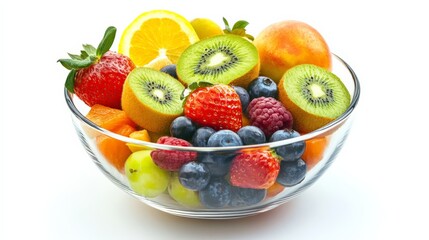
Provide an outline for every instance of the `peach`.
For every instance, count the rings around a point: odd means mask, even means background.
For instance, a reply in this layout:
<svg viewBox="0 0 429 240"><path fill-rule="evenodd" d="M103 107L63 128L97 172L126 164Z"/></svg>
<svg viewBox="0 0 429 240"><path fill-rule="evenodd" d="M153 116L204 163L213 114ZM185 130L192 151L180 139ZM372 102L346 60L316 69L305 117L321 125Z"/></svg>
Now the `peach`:
<svg viewBox="0 0 429 240"><path fill-rule="evenodd" d="M258 50L260 57L260 75L267 76L278 82L286 71L293 66L301 64L313 64L330 70L332 64L330 51L326 42L320 33L313 27L303 22L291 20L287 20L272 24L261 31L254 41L254 43Z"/></svg>

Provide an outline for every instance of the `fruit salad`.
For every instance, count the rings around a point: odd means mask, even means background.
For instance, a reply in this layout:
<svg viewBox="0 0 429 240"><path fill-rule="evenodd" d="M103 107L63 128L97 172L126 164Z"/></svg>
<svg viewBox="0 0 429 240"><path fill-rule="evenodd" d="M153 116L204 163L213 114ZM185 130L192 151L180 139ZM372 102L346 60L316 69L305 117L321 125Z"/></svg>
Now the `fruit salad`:
<svg viewBox="0 0 429 240"><path fill-rule="evenodd" d="M217 209L254 206L279 194L286 189L296 186L303 181L310 170L322 160L329 141L329 135L269 148L266 144L295 138L325 126L339 117L349 108L351 97L342 80L332 72L331 54L326 42L318 31L304 22L286 20L269 25L254 37L245 30L249 22L241 20L231 26L223 17L224 29L212 19L204 18L188 19L175 12L163 10L153 10L138 15L121 34L118 51L111 50L117 31L115 27L108 27L98 47L86 44L79 54L69 54L69 58L59 59L60 63L70 71L64 86L90 108L85 117L103 129L131 139L177 147L181 150L148 147L142 144L127 143L115 138L98 134L91 135L100 154L107 163L126 179L128 186L135 194L148 199L165 196L185 207Z"/></svg>

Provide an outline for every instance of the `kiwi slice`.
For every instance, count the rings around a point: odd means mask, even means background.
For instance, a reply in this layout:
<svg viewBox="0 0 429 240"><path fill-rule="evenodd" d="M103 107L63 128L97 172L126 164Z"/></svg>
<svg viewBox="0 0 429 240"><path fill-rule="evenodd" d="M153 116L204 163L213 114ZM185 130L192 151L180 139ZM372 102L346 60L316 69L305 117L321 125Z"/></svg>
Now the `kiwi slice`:
<svg viewBox="0 0 429 240"><path fill-rule="evenodd" d="M350 104L350 95L347 89L339 77L327 70L318 66L310 64L302 64L294 67L286 71L279 83L279 99L291 113L294 119L294 129L300 132L307 133L319 128L325 125L338 117L346 111Z"/></svg>
<svg viewBox="0 0 429 240"><path fill-rule="evenodd" d="M182 101L180 96L184 89L184 85L176 79L165 73L152 69L144 67L139 67L131 71L124 83L121 102L122 108L131 120L132 120L141 127L151 132L162 133L169 131L169 127L172 121L183 113Z"/></svg>
<svg viewBox="0 0 429 240"><path fill-rule="evenodd" d="M230 34L226 34L213 37L200 41L188 47L181 55L177 63L177 73L180 80L187 85L189 85L194 82L203 81L213 83L231 84L246 87L250 81L257 77L259 73L259 55L255 46L247 40L239 36Z"/></svg>

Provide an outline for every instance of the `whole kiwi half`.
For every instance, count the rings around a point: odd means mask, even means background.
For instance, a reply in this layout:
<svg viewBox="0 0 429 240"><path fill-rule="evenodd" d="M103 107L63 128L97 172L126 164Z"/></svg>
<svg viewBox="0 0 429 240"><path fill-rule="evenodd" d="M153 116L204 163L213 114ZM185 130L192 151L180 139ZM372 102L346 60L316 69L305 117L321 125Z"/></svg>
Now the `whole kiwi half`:
<svg viewBox="0 0 429 240"><path fill-rule="evenodd" d="M294 129L302 133L307 133L315 130L329 123L338 117L346 111L350 104L350 95L347 89L339 77L327 70L318 66L310 64L302 64L294 67L286 71L279 83L279 99L291 113L294 119Z"/></svg>
<svg viewBox="0 0 429 240"><path fill-rule="evenodd" d="M184 85L176 79L165 73L152 69L143 67L132 70L124 83L121 102L122 108L131 120L138 124L139 126L152 132L161 133L169 131L169 127L172 121L183 113L182 101L180 96L184 89Z"/></svg>
<svg viewBox="0 0 429 240"><path fill-rule="evenodd" d="M179 78L185 85L189 85L194 82L203 81L213 83L231 84L246 87L252 80L258 76L259 72L259 56L256 47L250 42L242 37L230 34L225 34L202 40L188 47L181 55L177 64L177 73Z"/></svg>

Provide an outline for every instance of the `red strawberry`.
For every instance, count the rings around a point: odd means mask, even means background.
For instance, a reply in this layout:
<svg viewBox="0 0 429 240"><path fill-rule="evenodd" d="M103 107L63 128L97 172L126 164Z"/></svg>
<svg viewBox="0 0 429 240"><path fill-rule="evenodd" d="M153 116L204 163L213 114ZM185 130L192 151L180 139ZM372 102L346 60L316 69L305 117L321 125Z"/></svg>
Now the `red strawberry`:
<svg viewBox="0 0 429 240"><path fill-rule="evenodd" d="M278 175L280 167L279 159L275 157L271 151L261 150L255 150L251 151L247 151L240 154L234 158L231 164L230 173L230 181L231 185L243 188L262 189L266 189L274 184Z"/></svg>
<svg viewBox="0 0 429 240"><path fill-rule="evenodd" d="M188 151L166 150L160 149L151 151L151 156L155 164L161 168L170 171L178 171L183 164L196 160L197 154L196 152ZM163 136L158 139L157 143L176 146L193 146L185 140L173 137Z"/></svg>
<svg viewBox="0 0 429 240"><path fill-rule="evenodd" d="M227 129L237 132L242 126L242 111L240 99L238 95L232 87L228 85L222 84L213 85L209 83L201 82L198 83L194 83L189 86L189 89L193 90L187 97L184 106L184 114L193 121L203 126L211 127L216 130Z"/></svg>
<svg viewBox="0 0 429 240"><path fill-rule="evenodd" d="M109 50L114 40L117 28L109 27L97 49L90 45L83 45L84 50L78 55L68 54L72 59L63 59L57 60L67 69L71 70L67 78L65 86L70 92L74 93L83 101L90 106L97 104L119 109L121 108L121 97L123 84L127 76L135 67L134 63L126 56L110 51Z"/></svg>

